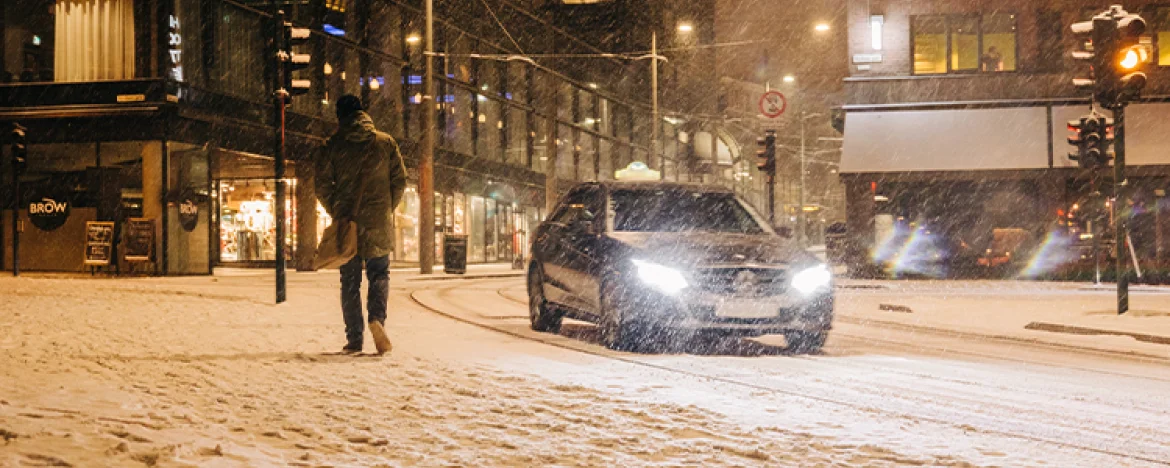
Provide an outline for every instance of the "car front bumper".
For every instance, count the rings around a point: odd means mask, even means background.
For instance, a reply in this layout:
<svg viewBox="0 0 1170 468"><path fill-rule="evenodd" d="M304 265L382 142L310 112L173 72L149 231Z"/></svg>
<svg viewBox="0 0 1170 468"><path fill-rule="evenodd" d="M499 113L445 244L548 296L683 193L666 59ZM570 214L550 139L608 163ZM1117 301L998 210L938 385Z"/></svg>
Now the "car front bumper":
<svg viewBox="0 0 1170 468"><path fill-rule="evenodd" d="M816 332L829 330L832 324L834 305L834 296L831 288L809 296L794 292L786 292L778 295L758 297L741 297L704 292L686 291L676 296L653 293L648 293L639 300L636 308L639 321L657 326L686 330L736 332L748 334L766 334L790 331L805 331Z"/></svg>

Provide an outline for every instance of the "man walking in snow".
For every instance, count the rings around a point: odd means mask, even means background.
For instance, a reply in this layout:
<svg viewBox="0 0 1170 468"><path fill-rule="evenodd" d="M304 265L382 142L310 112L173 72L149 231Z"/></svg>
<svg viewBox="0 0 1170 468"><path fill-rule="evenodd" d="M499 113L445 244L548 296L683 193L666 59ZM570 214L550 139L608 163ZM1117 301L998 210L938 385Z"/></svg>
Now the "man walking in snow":
<svg viewBox="0 0 1170 468"><path fill-rule="evenodd" d="M358 255L341 267L341 300L347 343L341 352L348 354L360 353L363 347L364 325L360 291L363 267L369 282L367 298L368 324L379 355L392 349L384 328L389 290L389 255L393 249L392 224L393 212L402 199L406 183L406 170L397 143L390 135L376 130L372 118L365 112L360 99L352 95L345 95L338 100L336 106L339 127L320 152L316 161L316 195L333 219L348 218L357 223Z"/></svg>

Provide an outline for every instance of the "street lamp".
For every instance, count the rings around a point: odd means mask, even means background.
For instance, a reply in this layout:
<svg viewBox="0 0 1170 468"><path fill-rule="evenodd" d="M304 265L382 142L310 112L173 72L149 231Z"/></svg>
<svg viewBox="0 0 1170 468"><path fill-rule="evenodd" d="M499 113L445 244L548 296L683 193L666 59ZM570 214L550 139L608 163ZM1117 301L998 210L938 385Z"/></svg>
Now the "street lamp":
<svg viewBox="0 0 1170 468"><path fill-rule="evenodd" d="M830 30L830 25L827 23L822 23L824 22L820 23L819 23L814 26L815 31L823 33L824 32L826 32Z"/></svg>
<svg viewBox="0 0 1170 468"><path fill-rule="evenodd" d="M693 31L693 25L688 22L683 22L678 24L677 30L682 33L689 33Z"/></svg>
<svg viewBox="0 0 1170 468"><path fill-rule="evenodd" d="M793 75L789 74L784 76L783 77L783 82L788 83L792 83L795 81L795 77Z"/></svg>
<svg viewBox="0 0 1170 468"><path fill-rule="evenodd" d="M408 44L412 44L413 45L417 44L421 42L421 37L417 34L412 34L408 36L407 36L405 40Z"/></svg>

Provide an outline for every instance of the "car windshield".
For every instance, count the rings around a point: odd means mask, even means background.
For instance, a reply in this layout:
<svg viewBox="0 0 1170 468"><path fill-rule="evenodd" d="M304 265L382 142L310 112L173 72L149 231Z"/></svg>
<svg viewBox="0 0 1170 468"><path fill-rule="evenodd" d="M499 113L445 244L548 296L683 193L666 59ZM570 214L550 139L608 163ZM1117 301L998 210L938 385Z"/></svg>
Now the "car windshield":
<svg viewBox="0 0 1170 468"><path fill-rule="evenodd" d="M707 192L691 190L645 189L620 189L612 192L611 199L615 231L638 232L712 232L754 234L761 234L767 232L745 207L730 193Z"/></svg>

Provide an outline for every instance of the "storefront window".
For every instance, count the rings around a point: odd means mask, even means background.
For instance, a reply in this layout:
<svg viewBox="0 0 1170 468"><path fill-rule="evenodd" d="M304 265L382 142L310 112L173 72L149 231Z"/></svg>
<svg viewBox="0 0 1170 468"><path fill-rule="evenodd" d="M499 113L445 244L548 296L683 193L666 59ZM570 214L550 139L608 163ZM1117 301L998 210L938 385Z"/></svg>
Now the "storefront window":
<svg viewBox="0 0 1170 468"><path fill-rule="evenodd" d="M452 227L455 234L467 234L467 230L466 226L469 215L467 204L467 197L461 193L456 193L453 198L454 200Z"/></svg>
<svg viewBox="0 0 1170 468"><path fill-rule="evenodd" d="M498 204L495 199L487 198L485 201L485 221L483 226L485 237L485 249L486 257L485 261L490 262L496 262L499 258L499 238L497 225L500 220L498 213Z"/></svg>
<svg viewBox="0 0 1170 468"><path fill-rule="evenodd" d="M485 247L486 201L483 197L473 196L470 199L470 233L468 241L468 262L486 262Z"/></svg>
<svg viewBox="0 0 1170 468"><path fill-rule="evenodd" d="M160 161L160 142L118 142L114 143L62 143L29 145L28 170L22 178L22 197L17 214L26 226L20 249L22 267L31 270L58 271L82 271L87 268L84 264L86 223L92 221L115 221L113 256L111 264L102 268L126 268L118 249L126 219L144 217L143 180L143 159L150 158L155 169ZM56 206L69 207L63 214L30 220L26 209L31 202L44 202L47 197ZM0 182L0 203L4 203L0 216L0 225L12 226L12 184ZM0 257L4 268L11 268L11 237L1 234ZM0 180L9 181L11 176L8 164L0 164ZM158 209L160 201L157 197L150 202L152 209ZM204 244L204 259L208 253Z"/></svg>
<svg viewBox="0 0 1170 468"><path fill-rule="evenodd" d="M394 258L400 261L417 262L419 257L419 222L420 202L417 187L413 186L408 186L405 191L403 201L395 210L395 249Z"/></svg>
<svg viewBox="0 0 1170 468"><path fill-rule="evenodd" d="M219 188L219 206L220 262L275 261L275 182L271 179L238 179L221 181Z"/></svg>

